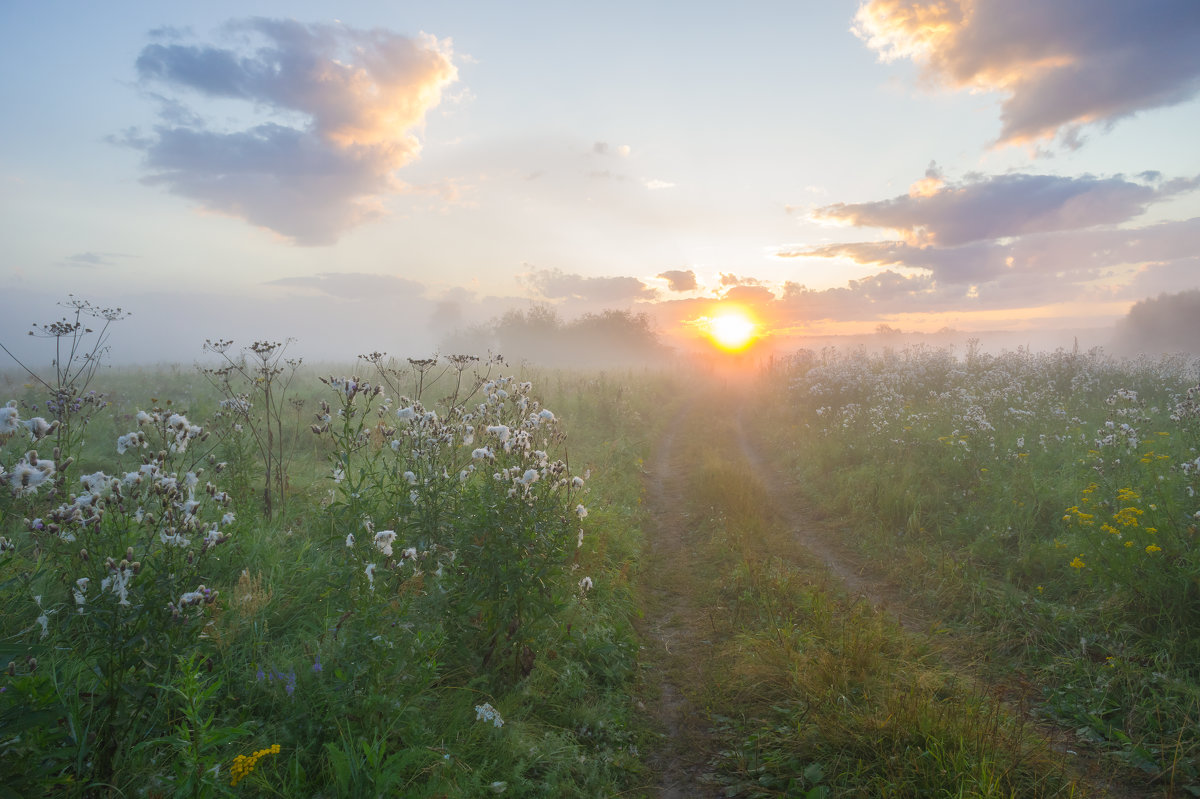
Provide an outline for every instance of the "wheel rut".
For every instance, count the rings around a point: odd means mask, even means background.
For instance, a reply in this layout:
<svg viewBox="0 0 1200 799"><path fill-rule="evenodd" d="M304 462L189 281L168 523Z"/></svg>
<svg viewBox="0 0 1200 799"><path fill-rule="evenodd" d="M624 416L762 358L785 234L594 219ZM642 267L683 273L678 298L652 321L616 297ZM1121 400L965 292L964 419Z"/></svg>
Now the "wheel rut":
<svg viewBox="0 0 1200 799"><path fill-rule="evenodd" d="M692 554L687 544L698 520L685 506L686 471L680 457L678 438L691 409L686 406L675 415L645 467L645 488L648 510L647 567L643 572L642 605L645 610L639 629L647 659L654 666L650 679L658 691L646 708L663 735L662 744L649 760L658 778L654 790L661 799L708 799L719 795L715 787L705 780L714 751L707 712L697 704L703 700L695 691L710 679L712 638L703 627L705 615L696 582L691 576Z"/></svg>

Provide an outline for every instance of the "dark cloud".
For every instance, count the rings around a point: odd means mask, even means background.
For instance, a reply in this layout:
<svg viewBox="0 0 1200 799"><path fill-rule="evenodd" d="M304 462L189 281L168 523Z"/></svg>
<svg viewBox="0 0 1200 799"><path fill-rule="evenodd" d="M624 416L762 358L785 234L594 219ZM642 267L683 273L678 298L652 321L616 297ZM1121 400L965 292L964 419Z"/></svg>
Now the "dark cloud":
<svg viewBox="0 0 1200 799"><path fill-rule="evenodd" d="M1002 128L998 143L1020 143L1059 135L1067 146L1078 146L1081 126L1092 124L1108 125L1140 111L1182 103L1200 93L1200 12L1194 0L1054 0L870 0L860 6L853 30L886 60L908 57L923 65L929 78L956 88L996 90L1007 95L1001 110Z"/></svg>
<svg viewBox="0 0 1200 799"><path fill-rule="evenodd" d="M910 242L951 247L974 242L1033 233L1084 228L1122 223L1144 212L1148 206L1167 197L1196 187L1196 178L1139 184L1118 176L1104 178L1022 174L976 176L958 183L945 183L937 172L929 171L908 194L880 201L853 204L837 203L814 210L813 218L864 227L885 228L899 232Z"/></svg>
<svg viewBox="0 0 1200 799"><path fill-rule="evenodd" d="M412 132L421 124L427 111L439 102L442 89L457 78L448 45L429 37L411 38L385 31L257 18L227 23L222 33L234 43L229 47L172 43L147 45L135 63L142 84L165 87L169 94L155 93L162 122L149 137L130 131L120 141L145 152L150 184L160 184L215 211L229 214L283 234L300 244L329 244L346 231L381 213L380 197L400 189L392 174L417 156L420 144ZM244 101L248 110L276 118L235 131L217 130L183 104L181 95Z"/></svg>
<svg viewBox="0 0 1200 799"><path fill-rule="evenodd" d="M636 278L619 276L613 277L587 277L576 274L569 274L557 269L544 269L521 275L522 283L546 300L572 299L601 303L628 302L635 300L651 300L657 296L657 292Z"/></svg>
<svg viewBox="0 0 1200 799"><path fill-rule="evenodd" d="M915 246L902 241L883 241L836 244L807 249L791 250L778 253L784 257L844 258L859 264L923 269L937 275L940 280L953 283L987 281L1005 270L1009 248L986 244L977 244L954 248L940 248L929 246Z"/></svg>
<svg viewBox="0 0 1200 799"><path fill-rule="evenodd" d="M669 270L657 275L658 278L668 281L668 287L670 291L677 292L682 292L693 291L697 289L698 285L694 271L690 270Z"/></svg>
<svg viewBox="0 0 1200 799"><path fill-rule="evenodd" d="M314 275L282 278L267 282L266 285L306 289L345 299L373 299L389 296L420 297L425 294L425 286L418 282L395 276L363 273L321 273Z"/></svg>

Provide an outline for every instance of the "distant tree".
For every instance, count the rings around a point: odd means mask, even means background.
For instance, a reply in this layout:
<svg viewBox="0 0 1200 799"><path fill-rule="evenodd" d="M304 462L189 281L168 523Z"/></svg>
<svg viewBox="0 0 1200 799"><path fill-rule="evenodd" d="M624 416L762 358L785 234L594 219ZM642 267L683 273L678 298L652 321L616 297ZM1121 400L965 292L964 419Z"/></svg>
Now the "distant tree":
<svg viewBox="0 0 1200 799"><path fill-rule="evenodd" d="M1158 297L1144 299L1133 306L1126 317L1117 324L1117 335L1112 348L1124 354L1179 352L1200 353L1200 290L1193 289L1173 294L1161 293Z"/></svg>
<svg viewBox="0 0 1200 799"><path fill-rule="evenodd" d="M561 340L562 321L555 310L549 306L537 305L523 311L516 309L508 311L494 323L495 336L499 347L499 354L509 359L525 359L540 363L556 363L564 349Z"/></svg>
<svg viewBox="0 0 1200 799"><path fill-rule="evenodd" d="M612 309L588 314L571 321L563 321L554 309L548 306L534 306L525 310L510 310L492 323L494 338L500 354L511 361L525 360L545 366L605 366L642 365L660 360L667 354L647 315Z"/></svg>

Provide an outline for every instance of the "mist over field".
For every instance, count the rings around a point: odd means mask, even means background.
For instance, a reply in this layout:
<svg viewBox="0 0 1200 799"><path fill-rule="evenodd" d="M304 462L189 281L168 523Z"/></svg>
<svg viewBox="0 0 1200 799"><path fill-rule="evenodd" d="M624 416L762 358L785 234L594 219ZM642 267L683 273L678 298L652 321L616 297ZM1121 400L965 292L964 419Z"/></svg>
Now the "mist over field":
<svg viewBox="0 0 1200 799"><path fill-rule="evenodd" d="M0 630L0 797L597 797L1015 797L1101 799L1200 797L1200 80L1200 3L1195 0L874 0L579 4L547 1L209 3L0 3Z"/></svg>

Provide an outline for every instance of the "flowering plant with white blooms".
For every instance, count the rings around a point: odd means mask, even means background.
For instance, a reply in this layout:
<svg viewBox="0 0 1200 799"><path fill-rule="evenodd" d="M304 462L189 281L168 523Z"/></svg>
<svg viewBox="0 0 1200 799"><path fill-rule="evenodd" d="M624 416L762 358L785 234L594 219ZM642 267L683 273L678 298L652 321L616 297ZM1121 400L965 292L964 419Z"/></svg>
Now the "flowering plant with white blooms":
<svg viewBox="0 0 1200 799"><path fill-rule="evenodd" d="M584 478L572 475L562 452L565 438L556 415L537 400L530 382L479 371L472 360L452 360L435 376L436 361L410 361L411 386L403 386L401 372L384 364L379 354L368 360L377 369L373 382L356 376L322 379L333 391L332 398L322 401L312 430L331 439L331 508L340 522L334 532L347 559L347 576L358 583L361 600L403 607L409 623L422 618L443 633L461 656L503 669L526 670L535 654L535 638L577 586L566 578L576 553L586 511L579 501ZM444 397L436 376L453 381Z"/></svg>

